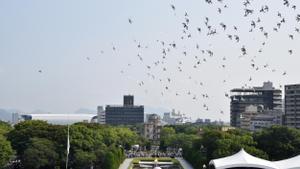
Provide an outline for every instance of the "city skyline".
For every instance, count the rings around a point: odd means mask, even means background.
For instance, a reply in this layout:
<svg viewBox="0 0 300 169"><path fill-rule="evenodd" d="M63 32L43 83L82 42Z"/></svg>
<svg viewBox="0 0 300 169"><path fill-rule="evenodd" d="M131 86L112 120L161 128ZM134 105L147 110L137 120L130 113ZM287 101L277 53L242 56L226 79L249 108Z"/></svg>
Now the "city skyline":
<svg viewBox="0 0 300 169"><path fill-rule="evenodd" d="M295 21L295 16L300 13L298 8L295 10L282 5L282 1L253 1L248 8L257 10L248 17L244 17L244 9L243 2L236 3L232 0L221 2L215 1L211 4L194 0L189 3L178 1L137 1L121 2L115 1L91 1L87 2L71 1L53 1L49 2L35 1L18 2L8 1L0 2L0 37L0 76L2 80L0 84L0 108L13 108L28 112L39 109L55 113L61 113L72 112L80 108L96 109L98 105L117 104L122 104L122 95L131 94L135 96L136 103L158 110L167 110L176 109L195 119L200 118L229 121L230 117L230 99L224 96L229 93L231 89L246 86L260 86L267 81L273 82L274 86L282 90L284 85L300 83L298 76L300 59L298 50L299 36L295 29L300 28L300 24ZM154 62L163 55L161 42L170 43L176 43L176 49L168 53L165 65L166 73L162 69L148 70L147 66L154 67ZM190 22L191 39L181 39L184 24L187 17ZM206 36L207 32L205 25L206 16L209 18L209 24L219 32L214 36ZM277 33L273 29L281 19L277 16L279 10L286 22ZM253 34L249 33L250 22L259 18L263 21L255 29ZM228 39L227 35L236 35L240 36L241 42L237 43ZM201 57L201 67L194 69L195 56ZM263 5L268 5L269 11L265 13L258 12ZM259 29L260 25L269 33L267 39ZM225 32L220 25L221 21L228 26ZM247 49L247 55L243 55L241 49L245 45ZM214 52L213 57L207 56L207 49ZM252 58L259 70L252 69ZM182 72L178 71L178 62L182 62ZM300 6L300 2L290 1L294 5ZM201 94L207 94L210 98L202 98ZM209 107L208 111L203 107L203 103ZM233 30L233 26L238 26L238 31ZM197 32L197 27L201 27L201 33ZM293 41L288 35L293 34ZM201 50L205 50L205 54L201 54ZM138 53L144 61L140 61ZM143 49L136 48L139 44ZM288 53L292 48L293 54ZM217 12L220 7L222 13ZM196 50L196 43L200 49ZM192 99L196 95L197 100ZM262 52L257 51L262 48Z"/></svg>

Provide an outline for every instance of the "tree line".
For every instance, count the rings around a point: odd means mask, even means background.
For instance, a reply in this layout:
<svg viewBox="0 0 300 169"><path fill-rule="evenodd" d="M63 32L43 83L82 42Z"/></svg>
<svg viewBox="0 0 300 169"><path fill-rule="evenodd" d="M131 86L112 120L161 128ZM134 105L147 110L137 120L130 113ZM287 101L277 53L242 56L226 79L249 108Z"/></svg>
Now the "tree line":
<svg viewBox="0 0 300 169"><path fill-rule="evenodd" d="M12 128L10 125L3 122L0 123L0 168L31 169L60 169L65 168L67 152L67 126L63 125L53 125L43 121L34 121L25 121L18 124ZM115 127L103 125L83 123L78 123L70 126L70 151L69 155L68 168L77 169L88 169L92 167L95 169L117 169L124 159L124 149L130 148L134 144L141 144L146 142L137 133L125 127Z"/></svg>
<svg viewBox="0 0 300 169"><path fill-rule="evenodd" d="M195 169L202 169L203 165L207 166L210 160L223 157L230 156L244 148L248 153L261 158L274 161L293 157L300 154L300 130L295 129L282 126L273 126L254 133L248 131L237 129L225 131L222 131L220 127L206 126L207 127L191 125L183 125L179 126L165 126L162 130L160 145L162 150L168 147L179 148L183 148L183 157L193 165Z"/></svg>
<svg viewBox="0 0 300 169"><path fill-rule="evenodd" d="M249 153L258 157L269 160L280 160L292 157L300 154L300 130L295 129L282 126L273 126L254 133L238 129L222 131L220 127L212 126L185 125L175 126L163 126L160 139L160 149L165 150L169 147L183 149L183 157L193 165L195 169L201 169L204 164L207 166L210 160L231 155L243 148ZM65 168L67 152L67 126L61 125L53 125L43 121L36 121L35 120L22 122L12 127L4 122L0 122L0 169L6 169L10 168L19 169L61 169ZM69 168L78 169L88 169L92 167L95 169L117 169L125 158L124 149L130 149L131 145L138 144L150 148L151 144L136 132L142 126L112 126L84 123L78 123L70 126L70 139Z"/></svg>

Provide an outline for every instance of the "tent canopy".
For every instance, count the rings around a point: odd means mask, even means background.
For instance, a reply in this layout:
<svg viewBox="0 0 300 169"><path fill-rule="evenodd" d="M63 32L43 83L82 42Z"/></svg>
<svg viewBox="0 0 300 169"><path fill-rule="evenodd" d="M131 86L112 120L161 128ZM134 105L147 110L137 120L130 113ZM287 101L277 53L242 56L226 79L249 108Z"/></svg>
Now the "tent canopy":
<svg viewBox="0 0 300 169"><path fill-rule="evenodd" d="M300 155L296 156L295 157L284 160L272 162L277 166L278 166L279 169L300 169Z"/></svg>
<svg viewBox="0 0 300 169"><path fill-rule="evenodd" d="M239 168L252 168L271 169L300 169L300 155L285 160L275 161L269 161L255 157L249 154L243 149L242 148L239 152L231 156L226 157L217 159L211 160L209 164L214 166L217 169Z"/></svg>
<svg viewBox="0 0 300 169"><path fill-rule="evenodd" d="M252 156L242 149L237 153L231 156L226 157L218 159L212 160L210 161L210 165L212 165L217 169L224 169L238 167L248 167L253 168L272 169L281 169L276 166L276 165L269 161Z"/></svg>

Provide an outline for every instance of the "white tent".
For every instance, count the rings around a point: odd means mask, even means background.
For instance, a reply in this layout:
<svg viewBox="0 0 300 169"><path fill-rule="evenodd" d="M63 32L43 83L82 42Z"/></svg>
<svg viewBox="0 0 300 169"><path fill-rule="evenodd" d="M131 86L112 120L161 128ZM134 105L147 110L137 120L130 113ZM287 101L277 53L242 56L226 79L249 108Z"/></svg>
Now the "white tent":
<svg viewBox="0 0 300 169"><path fill-rule="evenodd" d="M249 154L242 149L237 153L231 156L226 157L212 160L210 161L210 165L212 165L217 169L225 169L237 167L250 167L266 169L300 169L300 155L285 160L277 161L269 161L255 157Z"/></svg>
<svg viewBox="0 0 300 169"><path fill-rule="evenodd" d="M214 169L224 169L236 167L249 167L267 169L280 169L282 168L278 168L273 162L258 158L251 155L244 151L244 148L237 153L231 156L226 157L218 159L212 160L210 161L210 165L212 165L216 168Z"/></svg>
<svg viewBox="0 0 300 169"><path fill-rule="evenodd" d="M300 169L300 155L297 156L289 159L278 161L272 162L280 169Z"/></svg>

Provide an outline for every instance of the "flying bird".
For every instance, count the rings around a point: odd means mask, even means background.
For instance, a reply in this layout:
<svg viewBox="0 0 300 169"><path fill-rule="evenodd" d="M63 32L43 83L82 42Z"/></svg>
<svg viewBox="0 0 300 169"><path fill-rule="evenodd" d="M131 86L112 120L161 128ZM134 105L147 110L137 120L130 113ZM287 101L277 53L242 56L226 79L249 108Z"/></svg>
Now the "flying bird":
<svg viewBox="0 0 300 169"><path fill-rule="evenodd" d="M284 1L283 5L287 7L289 7L290 4L288 0L284 0Z"/></svg>
<svg viewBox="0 0 300 169"><path fill-rule="evenodd" d="M287 75L286 71L284 71L282 75L284 76Z"/></svg>
<svg viewBox="0 0 300 169"><path fill-rule="evenodd" d="M243 55L246 55L247 54L246 49L243 45L243 47L241 49Z"/></svg>
<svg viewBox="0 0 300 169"><path fill-rule="evenodd" d="M175 7L172 3L171 6L171 7L175 12Z"/></svg>
<svg viewBox="0 0 300 169"><path fill-rule="evenodd" d="M129 17L128 21L131 25L133 23L131 19Z"/></svg>
<svg viewBox="0 0 300 169"><path fill-rule="evenodd" d="M246 17L250 14L253 14L254 10L250 9L246 9L248 8L244 9L245 10L244 17Z"/></svg>

